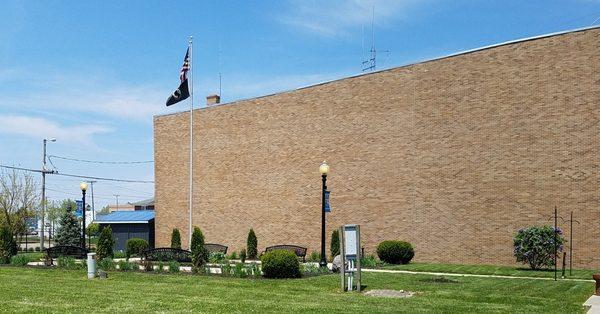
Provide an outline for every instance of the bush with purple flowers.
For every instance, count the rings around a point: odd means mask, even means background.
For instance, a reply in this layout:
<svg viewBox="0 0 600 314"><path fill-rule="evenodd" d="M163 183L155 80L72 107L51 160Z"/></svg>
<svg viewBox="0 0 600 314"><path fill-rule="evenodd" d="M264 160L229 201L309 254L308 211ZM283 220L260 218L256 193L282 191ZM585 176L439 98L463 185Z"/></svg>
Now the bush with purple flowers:
<svg viewBox="0 0 600 314"><path fill-rule="evenodd" d="M558 256L554 256L555 242L556 237L557 252L561 252L565 241L563 237L562 232L559 228L555 230L552 226L534 226L527 228L523 228L518 231L514 238L514 255L518 262L529 264L530 268L535 270L544 268L548 268L554 265L554 259Z"/></svg>

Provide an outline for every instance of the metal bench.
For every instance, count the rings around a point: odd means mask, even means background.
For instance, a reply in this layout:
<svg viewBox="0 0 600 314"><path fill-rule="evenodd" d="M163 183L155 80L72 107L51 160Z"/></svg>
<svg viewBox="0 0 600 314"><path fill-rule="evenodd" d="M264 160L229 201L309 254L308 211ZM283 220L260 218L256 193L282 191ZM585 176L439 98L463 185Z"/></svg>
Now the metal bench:
<svg viewBox="0 0 600 314"><path fill-rule="evenodd" d="M265 252L267 252L275 250L284 250L289 251L294 253L297 257L302 258L302 262L305 262L306 252L307 252L307 248L302 247L294 245L276 245L274 246L266 247Z"/></svg>
<svg viewBox="0 0 600 314"><path fill-rule="evenodd" d="M208 243L204 245L204 248L210 253L219 252L225 254L227 254L227 251L228 247L224 245L218 244Z"/></svg>
<svg viewBox="0 0 600 314"><path fill-rule="evenodd" d="M44 250L45 256L45 265L49 266L53 265L53 259L60 257L71 257L79 259L85 259L89 251L88 249L76 246L54 246Z"/></svg>
<svg viewBox="0 0 600 314"><path fill-rule="evenodd" d="M191 255L191 251L173 248L155 248L144 251L142 255L143 260L148 262L157 261L163 262L176 261L182 263L188 263L192 261Z"/></svg>

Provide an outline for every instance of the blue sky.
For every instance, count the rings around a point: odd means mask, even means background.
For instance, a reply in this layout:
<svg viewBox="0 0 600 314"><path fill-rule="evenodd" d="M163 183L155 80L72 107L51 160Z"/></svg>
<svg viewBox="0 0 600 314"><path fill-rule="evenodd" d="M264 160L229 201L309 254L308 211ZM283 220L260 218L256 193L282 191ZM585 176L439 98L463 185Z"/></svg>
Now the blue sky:
<svg viewBox="0 0 600 314"><path fill-rule="evenodd" d="M375 6L375 40L379 53L378 70L500 42L587 26L600 23L600 0L548 1L424 1L411 0L389 1L308 1L3 1L0 13L0 164L41 168L42 141L43 137L56 137L58 142L48 144L49 154L83 159L109 161L153 160L152 116L185 110L189 104L183 103L167 108L163 104L178 83L179 71L189 35L194 35L194 84L197 106L202 106L206 95L218 92L219 71L222 75L222 101L227 102L266 94L360 73L361 64L371 43L371 13ZM79 163L54 159L54 165L60 172L137 180L154 180L152 163L126 166ZM114 194L121 194L119 202L136 201L153 195L153 184L99 182L95 186L96 208L115 202ZM79 196L78 179L48 176L49 199L59 199Z"/></svg>

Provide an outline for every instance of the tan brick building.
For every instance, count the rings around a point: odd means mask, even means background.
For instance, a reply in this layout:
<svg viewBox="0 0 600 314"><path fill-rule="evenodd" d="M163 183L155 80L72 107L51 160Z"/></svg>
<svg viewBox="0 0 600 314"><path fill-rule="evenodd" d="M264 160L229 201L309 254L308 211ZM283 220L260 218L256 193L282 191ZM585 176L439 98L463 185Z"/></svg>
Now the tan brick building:
<svg viewBox="0 0 600 314"><path fill-rule="evenodd" d="M462 263L514 264L512 237L519 228L548 222L556 205L562 218L567 219L571 210L579 222L573 234L574 267L600 267L600 27L511 42L383 71L343 79L277 94L199 109L194 112L194 224L202 228L208 241L225 244L236 250L244 248L248 230L252 226L258 235L259 249L275 244L298 244L318 252L320 245L320 184L319 165L325 158L332 167L328 183L331 192L332 212L327 216L328 240L332 228L345 223L360 223L365 249L370 253L381 240L400 239L412 242L416 249L415 261ZM189 112L155 117L156 237L158 246L169 246L171 228L179 228L185 240L188 234L188 186ZM567 223L559 222L567 237L571 231Z"/></svg>

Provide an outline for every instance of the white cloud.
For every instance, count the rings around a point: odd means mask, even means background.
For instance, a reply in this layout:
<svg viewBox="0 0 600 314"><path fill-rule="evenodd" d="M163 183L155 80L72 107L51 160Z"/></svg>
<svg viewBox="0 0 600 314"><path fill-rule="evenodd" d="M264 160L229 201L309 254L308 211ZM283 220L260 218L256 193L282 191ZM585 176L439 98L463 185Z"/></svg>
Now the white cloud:
<svg viewBox="0 0 600 314"><path fill-rule="evenodd" d="M375 23L379 26L384 26L394 20L408 18L408 11L418 4L424 2L424 0L350 0L310 1L301 1L295 0L290 2L290 8L282 15L278 17L278 20L285 24L295 27L308 32L327 37L345 37L349 35L350 31L356 30L362 26L370 26L373 12L373 6L375 9Z"/></svg>
<svg viewBox="0 0 600 314"><path fill-rule="evenodd" d="M0 115L0 133L25 136L37 139L44 138L59 138L62 142L80 144L88 146L94 146L92 139L94 135L104 133L111 132L110 128L100 125L91 124L79 125L62 125L56 122L37 117L22 115Z"/></svg>

